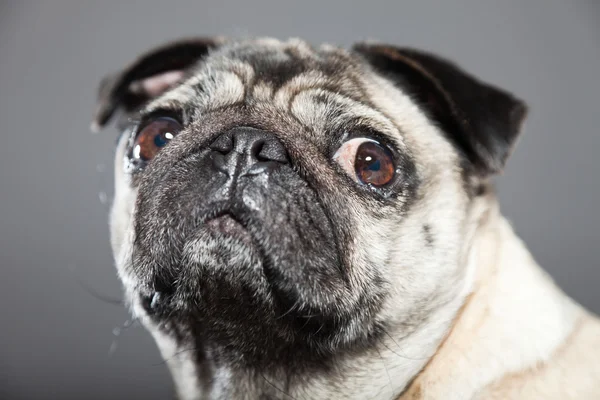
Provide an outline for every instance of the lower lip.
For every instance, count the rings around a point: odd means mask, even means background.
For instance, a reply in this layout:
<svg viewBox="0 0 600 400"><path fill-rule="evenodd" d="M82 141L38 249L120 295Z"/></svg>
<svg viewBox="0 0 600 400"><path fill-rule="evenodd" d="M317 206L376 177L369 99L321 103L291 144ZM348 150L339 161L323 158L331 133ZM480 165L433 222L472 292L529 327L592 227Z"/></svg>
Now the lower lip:
<svg viewBox="0 0 600 400"><path fill-rule="evenodd" d="M229 214L226 214L210 220L206 222L206 226L210 229L219 233L223 235L229 236L237 239L248 245L252 245L252 239L247 229L239 222L233 217Z"/></svg>

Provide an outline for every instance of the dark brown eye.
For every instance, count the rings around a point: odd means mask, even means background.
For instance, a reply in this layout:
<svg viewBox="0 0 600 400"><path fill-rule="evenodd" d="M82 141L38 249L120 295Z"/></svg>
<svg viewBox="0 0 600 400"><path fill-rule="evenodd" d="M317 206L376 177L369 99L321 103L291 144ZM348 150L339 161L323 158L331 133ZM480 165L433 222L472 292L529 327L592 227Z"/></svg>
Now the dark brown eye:
<svg viewBox="0 0 600 400"><path fill-rule="evenodd" d="M348 173L358 182L376 187L382 187L392 182L395 175L395 167L393 155L390 150L373 140L362 138L354 138L343 144L333 157L344 169Z"/></svg>
<svg viewBox="0 0 600 400"><path fill-rule="evenodd" d="M395 172L395 168L392 155L390 151L377 143L368 141L363 143L358 147L354 164L357 177L363 183L379 187L383 186L392 181Z"/></svg>
<svg viewBox="0 0 600 400"><path fill-rule="evenodd" d="M166 117L161 117L151 121L140 130L135 141L133 149L133 158L145 161L149 161L154 158L159 151L182 130L182 126L174 119Z"/></svg>

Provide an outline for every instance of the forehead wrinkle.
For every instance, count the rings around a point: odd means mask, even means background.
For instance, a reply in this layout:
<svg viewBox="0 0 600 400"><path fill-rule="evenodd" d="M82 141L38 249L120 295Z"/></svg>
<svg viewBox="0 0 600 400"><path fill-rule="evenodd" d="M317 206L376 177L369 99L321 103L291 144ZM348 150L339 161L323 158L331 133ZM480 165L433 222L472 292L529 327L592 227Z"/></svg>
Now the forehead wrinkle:
<svg viewBox="0 0 600 400"><path fill-rule="evenodd" d="M356 121L358 119L365 125L391 137L399 146L404 147L405 145L401 132L395 124L382 112L352 98L325 88L308 88L298 92L294 97L290 103L289 111L296 119L309 126L324 125L329 121L319 121L319 116L323 120L327 119L326 117L329 110L341 110L339 125L352 120ZM321 106L313 99L318 96L324 96L327 104ZM306 115L312 111L316 111L317 109L324 110L321 115L311 114L313 115ZM308 108L307 104L312 104Z"/></svg>
<svg viewBox="0 0 600 400"><path fill-rule="evenodd" d="M315 101L314 97L321 95L324 91L317 89L307 89L299 92L295 95L289 106L289 113L304 126L310 126L312 131L321 132L325 131L327 125L333 121L327 113L335 111L321 101Z"/></svg>
<svg viewBox="0 0 600 400"><path fill-rule="evenodd" d="M250 64L242 61L238 61L231 64L228 69L232 72L238 76L243 85L250 85L254 82L255 78L255 71L254 67Z"/></svg>
<svg viewBox="0 0 600 400"><path fill-rule="evenodd" d="M181 109L194 100L202 92L201 87L202 80L212 72L211 68L207 65L200 68L196 68L183 82L173 88L168 90L147 104L143 112L148 113L158 109Z"/></svg>
<svg viewBox="0 0 600 400"><path fill-rule="evenodd" d="M274 95L274 91L272 86L262 81L260 81L255 83L251 90L252 100L260 102L269 102L273 100Z"/></svg>
<svg viewBox="0 0 600 400"><path fill-rule="evenodd" d="M347 71L339 71L344 76L332 76L317 68L295 76L279 88L274 95L274 101L277 106L290 108L296 96L305 90L320 89L352 101L357 104L362 104L370 107L375 108L365 90L359 79Z"/></svg>
<svg viewBox="0 0 600 400"><path fill-rule="evenodd" d="M144 114L150 113L158 109L178 110L184 110L192 107L196 109L195 111L216 109L237 104L244 101L246 93L246 86L242 80L252 77L247 69L243 74L239 68L237 71L223 70L218 70L211 68L207 68L189 78L178 86L166 92L149 103L141 113Z"/></svg>
<svg viewBox="0 0 600 400"><path fill-rule="evenodd" d="M199 73L194 76L186 83L190 85L194 91L194 96L188 97L188 102L199 108L208 109L220 108L229 105L233 105L243 101L246 94L246 86L243 81L250 76L246 73L239 72L242 70L217 69L208 66Z"/></svg>
<svg viewBox="0 0 600 400"><path fill-rule="evenodd" d="M216 79L210 83L214 84L207 93L211 108L214 107L220 107L237 103L244 100L246 92L246 87L242 78L237 73L228 71L219 73L221 79Z"/></svg>
<svg viewBox="0 0 600 400"><path fill-rule="evenodd" d="M294 77L280 88L276 92L273 97L274 102L276 106L281 108L288 112L292 113L291 110L296 97L303 92L316 89L321 89L325 90L327 86L327 80L321 71L308 71L310 72L303 73Z"/></svg>
<svg viewBox="0 0 600 400"><path fill-rule="evenodd" d="M187 103L197 95L194 87L189 85L187 81L172 89L169 90L147 104L141 113L149 113L158 109L168 109L177 110L182 108Z"/></svg>

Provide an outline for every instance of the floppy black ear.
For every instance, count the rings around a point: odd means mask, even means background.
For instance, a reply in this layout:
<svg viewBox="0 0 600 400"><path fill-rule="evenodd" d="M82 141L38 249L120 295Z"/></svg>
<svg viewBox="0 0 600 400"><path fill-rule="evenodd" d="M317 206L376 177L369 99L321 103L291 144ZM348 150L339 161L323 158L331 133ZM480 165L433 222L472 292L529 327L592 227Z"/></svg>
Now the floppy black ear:
<svg viewBox="0 0 600 400"><path fill-rule="evenodd" d="M527 111L526 105L509 93L478 80L450 62L428 53L412 49L375 44L356 44L353 49L367 60L375 70L397 83L403 90L407 90L423 108L441 127L445 131L471 163L477 173L483 175L500 172L512 149Z"/></svg>
<svg viewBox="0 0 600 400"><path fill-rule="evenodd" d="M99 87L97 109L92 124L92 129L97 130L104 126L118 109L122 108L127 111L131 111L177 84L185 75L185 71L194 65L212 49L223 43L223 38L194 38L175 41L154 49L140 56L132 63L121 71L108 76L102 80Z"/></svg>

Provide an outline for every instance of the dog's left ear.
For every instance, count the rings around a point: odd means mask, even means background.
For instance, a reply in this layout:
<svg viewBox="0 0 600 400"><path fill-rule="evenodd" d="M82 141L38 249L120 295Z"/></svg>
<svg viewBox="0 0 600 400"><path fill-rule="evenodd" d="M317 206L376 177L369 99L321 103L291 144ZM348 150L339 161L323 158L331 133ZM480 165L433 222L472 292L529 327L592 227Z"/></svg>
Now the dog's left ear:
<svg viewBox="0 0 600 400"><path fill-rule="evenodd" d="M92 124L92 130L98 130L106 124L120 107L129 112L136 109L146 102L156 97L181 82L187 70L195 65L213 49L225 42L223 38L193 38L175 41L151 50L140 56L128 66L119 72L108 76L101 81L98 94L97 109Z"/></svg>
<svg viewBox="0 0 600 400"><path fill-rule="evenodd" d="M431 54L411 49L375 44L356 44L353 49L369 62L375 70L394 82L401 88L408 91L431 118L435 120L470 162L477 174L483 176L500 172L512 149L527 111L526 105L509 93L482 82L462 70L452 63Z"/></svg>

